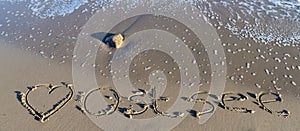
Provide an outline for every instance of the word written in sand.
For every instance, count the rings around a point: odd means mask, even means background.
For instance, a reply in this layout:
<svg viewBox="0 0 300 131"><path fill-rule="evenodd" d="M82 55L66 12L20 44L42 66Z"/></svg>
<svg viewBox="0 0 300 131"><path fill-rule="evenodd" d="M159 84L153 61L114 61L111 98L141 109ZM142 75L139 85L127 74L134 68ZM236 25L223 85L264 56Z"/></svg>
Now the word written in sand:
<svg viewBox="0 0 300 131"><path fill-rule="evenodd" d="M61 85L43 84L39 84L28 88L27 93L20 93L21 100L21 104L38 120L42 123L46 121L54 114L64 107L73 97L73 84L63 84ZM88 93L80 92L76 99L83 105L81 107L77 106L83 113L98 117L106 115L110 115L116 112L122 102L121 97L118 92L113 89L103 88L97 88L89 91ZM180 112L176 112L170 113L159 110L159 102L167 102L171 99L168 97L164 97L162 96L158 98L151 97L150 103L136 98L137 97L143 97L149 94L141 88L140 90L131 95L127 98L129 102L137 104L143 109L139 110L135 110L131 104L122 112L119 110L125 116L131 119L135 116L140 115L146 112L147 110L152 109L155 114L171 118L180 118L184 116L184 113ZM53 107L45 112L40 112L29 102L28 95L34 91L41 88L47 88L49 94L59 88L64 88L68 90L67 95L55 104L54 103ZM270 109L264 104L275 102L282 102L283 100L281 94L270 92L260 92L259 94L255 94L256 103L260 108L269 113L281 117L287 118L290 114L289 110L275 111ZM227 92L222 94L219 98L219 106L227 110L240 113L248 113L252 114L256 111L243 107L235 107L227 105L225 101L238 101L242 102L248 100L248 97L244 94L232 92ZM106 109L102 109L101 111L95 112L90 111L87 107L87 100L91 95L98 91L106 91L113 95L111 96L104 96L109 100L113 101L113 104L109 104ZM215 106L210 102L205 99L198 97L201 95L205 95L210 94L205 91L199 91L194 93L190 96L183 99L189 102L204 104L209 104L210 108L200 112L194 110L193 116L200 118L201 115L213 112L215 110ZM269 95L270 96L275 96L276 98L268 100L264 100L264 98ZM82 96L84 96L82 101L81 98ZM191 109L187 111L192 111Z"/></svg>
<svg viewBox="0 0 300 131"><path fill-rule="evenodd" d="M148 109L152 109L157 115L159 115L171 118L176 118L183 117L185 113L179 112L169 113L159 110L158 102L167 102L171 99L167 97L152 98L150 102L142 101L144 100L133 99L138 96L144 96L148 94L140 88L141 91L138 91L128 97L128 100L133 103L140 105L141 110L135 110L131 104L127 109L122 113L129 118L133 118L133 116L144 114ZM286 118L290 115L290 112L286 110L278 111L274 111L268 108L264 103L278 102L282 102L283 100L281 95L277 93L267 92L260 92L259 94L255 94L256 103L260 106L259 107L268 113ZM226 101L238 101L243 102L249 99L244 94L232 92L226 92L221 95L220 99L219 106L227 110L240 113L248 113L252 114L256 111L243 107L234 107L226 105ZM88 110L86 105L86 101L90 94L97 90L105 90L100 88L89 91L84 97L84 101L82 102L83 106L82 112L86 113L90 115L98 116L105 115L109 115L113 113L117 110L119 103L121 103L121 97L114 89L109 89L109 91L113 92L114 97L107 97L113 99L115 104L108 105L109 108L103 109L97 113L92 113ZM196 111L194 116L200 118L201 115L213 112L215 110L215 106L210 102L206 100L201 98L196 98L202 94L209 94L205 91L199 91L194 93L189 97L184 99L188 102L192 102L204 104L206 103L210 105L210 108L201 112ZM263 96L264 97L268 95L276 96L276 99L267 100L263 100Z"/></svg>

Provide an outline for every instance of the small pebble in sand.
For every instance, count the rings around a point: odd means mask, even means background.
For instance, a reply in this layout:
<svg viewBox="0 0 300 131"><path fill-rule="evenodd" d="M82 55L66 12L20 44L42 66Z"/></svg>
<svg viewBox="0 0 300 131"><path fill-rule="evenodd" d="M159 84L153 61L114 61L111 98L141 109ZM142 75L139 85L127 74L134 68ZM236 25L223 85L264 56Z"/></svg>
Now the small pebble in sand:
<svg viewBox="0 0 300 131"><path fill-rule="evenodd" d="M258 84L256 84L254 85L258 88L260 88L262 87Z"/></svg>
<svg viewBox="0 0 300 131"><path fill-rule="evenodd" d="M235 77L233 76L230 77L231 80L235 80Z"/></svg>
<svg viewBox="0 0 300 131"><path fill-rule="evenodd" d="M108 45L113 47L118 48L122 47L123 42L124 38L121 34L115 34L117 35L113 35L106 38L105 41Z"/></svg>
<svg viewBox="0 0 300 131"><path fill-rule="evenodd" d="M281 59L279 58L274 58L274 60L280 63L281 61Z"/></svg>
<svg viewBox="0 0 300 131"><path fill-rule="evenodd" d="M231 53L233 51L231 49L227 49L227 52Z"/></svg>
<svg viewBox="0 0 300 131"><path fill-rule="evenodd" d="M284 56L289 57L291 57L291 55L287 53L285 53Z"/></svg>
<svg viewBox="0 0 300 131"><path fill-rule="evenodd" d="M297 86L296 82L292 81L291 80L291 84L295 86Z"/></svg>
<svg viewBox="0 0 300 131"><path fill-rule="evenodd" d="M262 51L259 49L257 49L257 52L260 53Z"/></svg>
<svg viewBox="0 0 300 131"><path fill-rule="evenodd" d="M214 50L214 55L218 55L218 51L216 50Z"/></svg>
<svg viewBox="0 0 300 131"><path fill-rule="evenodd" d="M289 71L291 69L289 67L285 67L287 68L285 69Z"/></svg>
<svg viewBox="0 0 300 131"><path fill-rule="evenodd" d="M298 60L298 57L294 57L295 60Z"/></svg>
<svg viewBox="0 0 300 131"><path fill-rule="evenodd" d="M250 67L250 63L246 63L246 68L249 69Z"/></svg>
<svg viewBox="0 0 300 131"><path fill-rule="evenodd" d="M295 66L291 66L291 67L294 71L296 68Z"/></svg>
<svg viewBox="0 0 300 131"><path fill-rule="evenodd" d="M146 71L150 70L152 68L148 66L147 66L143 69Z"/></svg>
<svg viewBox="0 0 300 131"><path fill-rule="evenodd" d="M240 75L240 78L243 79L245 77L242 75Z"/></svg>
<svg viewBox="0 0 300 131"><path fill-rule="evenodd" d="M269 75L270 73L268 69L265 69L266 74Z"/></svg>
<svg viewBox="0 0 300 131"><path fill-rule="evenodd" d="M279 91L283 89L275 85L274 86L275 90Z"/></svg>
<svg viewBox="0 0 300 131"><path fill-rule="evenodd" d="M112 40L115 44L116 48L120 48L122 46L124 38L123 37L121 34L119 34L114 36L113 35Z"/></svg>

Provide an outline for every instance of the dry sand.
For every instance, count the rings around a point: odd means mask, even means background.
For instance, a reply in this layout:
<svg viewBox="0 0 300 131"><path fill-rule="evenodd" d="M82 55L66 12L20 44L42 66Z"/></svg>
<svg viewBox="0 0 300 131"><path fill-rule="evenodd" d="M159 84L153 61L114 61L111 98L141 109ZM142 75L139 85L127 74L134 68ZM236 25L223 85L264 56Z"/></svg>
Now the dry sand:
<svg viewBox="0 0 300 131"><path fill-rule="evenodd" d="M88 118L77 110L76 110L75 106L77 103L72 100L61 110L54 115L48 122L44 123L35 120L33 116L24 108L18 100L15 91L26 92L28 86L32 86L41 83L47 83L60 84L60 82L72 82L71 71L71 67L54 64L50 61L45 60L42 58L33 54L16 49L9 46L3 46L1 42L1 60L4 60L1 63L1 68L0 72L1 76L1 106L0 110L1 114L0 124L1 122L0 131L21 130L85 130L87 126L92 130L98 129ZM32 98L32 103L40 104L42 106L35 106L38 108L43 109L47 108L48 110L54 103L49 102L56 102L57 98L47 97L47 93L45 89L38 94ZM60 90L58 94L54 94L54 96L60 96L66 91ZM44 98L46 100L39 101Z"/></svg>

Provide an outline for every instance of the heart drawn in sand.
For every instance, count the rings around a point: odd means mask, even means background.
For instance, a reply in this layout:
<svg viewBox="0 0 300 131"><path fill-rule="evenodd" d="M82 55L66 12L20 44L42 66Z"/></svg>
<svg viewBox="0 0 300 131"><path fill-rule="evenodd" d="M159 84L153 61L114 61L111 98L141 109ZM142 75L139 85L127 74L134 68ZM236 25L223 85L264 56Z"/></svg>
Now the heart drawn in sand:
<svg viewBox="0 0 300 131"><path fill-rule="evenodd" d="M21 102L24 107L27 108L30 113L31 114L35 116L37 120L41 121L42 123L48 120L50 116L51 116L61 109L61 108L65 106L65 104L69 102L73 96L73 85L71 84L56 85L46 84L39 84L32 87L29 87L26 93L21 93ZM52 108L44 112L41 112L39 111L30 103L28 98L29 94L40 88L48 88L48 94L52 94L53 92L54 91L59 88L65 88L68 90L68 94L57 102L58 103L54 104Z"/></svg>

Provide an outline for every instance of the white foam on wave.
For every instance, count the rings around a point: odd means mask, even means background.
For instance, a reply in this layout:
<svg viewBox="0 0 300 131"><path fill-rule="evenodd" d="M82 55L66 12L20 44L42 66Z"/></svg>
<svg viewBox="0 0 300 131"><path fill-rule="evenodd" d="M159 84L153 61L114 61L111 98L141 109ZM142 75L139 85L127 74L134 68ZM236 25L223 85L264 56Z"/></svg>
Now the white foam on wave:
<svg viewBox="0 0 300 131"><path fill-rule="evenodd" d="M14 3L27 2L31 3L27 6L33 11L33 14L42 18L48 17L52 17L56 15L60 15L63 16L71 13L82 5L88 3L90 7L100 6L101 7L105 4L113 2L122 1L120 0L96 0L92 2L88 2L88 0L0 0L0 2L2 1ZM257 7L254 4L265 5L259 9L261 9L268 13L269 12L277 12L276 9L274 11L274 7L279 7L295 11L300 14L299 0L267 0L267 2L259 0L234 0L230 2L229 1L213 2L209 2L205 0L201 1L196 1L196 2L208 4L214 4L221 3L225 7L235 6L235 3L239 3L240 6L244 8L248 8L246 12L250 13L250 12L254 11L258 11L253 8ZM134 0L130 2L134 6L138 0ZM150 0L151 2L155 3L158 1L154 0ZM187 1L187 0L175 0L178 2L183 1ZM187 2L192 2L192 0L188 0L189 1ZM288 10L286 13L289 14Z"/></svg>
<svg viewBox="0 0 300 131"><path fill-rule="evenodd" d="M224 28L229 30L233 34L238 36L241 38L250 38L257 42L268 44L273 43L280 46L288 46L299 45L300 41L299 37L300 33L300 8L299 3L295 0L268 0L264 1L260 0L234 0L230 1L214 2L208 1L199 1L199 7L206 16L212 20L213 19L217 21L216 28L224 27Z"/></svg>
<svg viewBox="0 0 300 131"><path fill-rule="evenodd" d="M82 5L88 2L87 0L72 0L68 1L64 0L53 0L49 1L35 0L31 0L31 5L30 3L29 7L33 12L33 14L42 18L51 17L58 15L63 16L71 13Z"/></svg>
<svg viewBox="0 0 300 131"><path fill-rule="evenodd" d="M37 16L41 18L45 18L57 16L63 16L67 14L69 14L73 12L80 7L80 6L85 4L88 3L88 0L0 0L0 2L10 2L13 4L17 3L21 3L22 4L24 2L29 3L28 6L28 7L32 12L32 14Z"/></svg>
<svg viewBox="0 0 300 131"><path fill-rule="evenodd" d="M13 3L22 2L26 2L28 0L0 0L0 2L9 2Z"/></svg>
<svg viewBox="0 0 300 131"><path fill-rule="evenodd" d="M213 19L218 21L217 28L221 26L229 30L232 34L247 38L251 38L256 41L262 42L267 44L271 42L275 42L281 45L290 45L296 43L300 44L299 34L300 36L300 0L243 0L221 1L218 2L214 1L200 0L202 1L194 1L208 18ZM82 12L86 11L92 13L100 9L105 5L114 2L123 1L121 0L96 0L92 2L87 0L0 0L13 3L17 3L26 2L33 15L37 16L40 18L44 18L67 15L73 12L81 6L85 4L88 4L88 9L84 9ZM134 7L140 1L138 0L131 0L127 6ZM157 0L150 0L152 2L156 4ZM182 2L187 0L175 0L178 2ZM222 8L222 12L216 11ZM225 14L223 13L228 11L229 15ZM193 2L192 0L188 0L188 2Z"/></svg>

